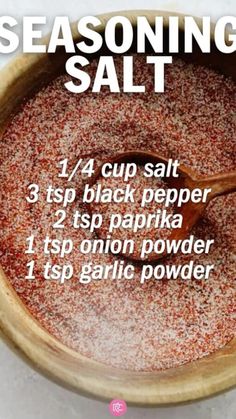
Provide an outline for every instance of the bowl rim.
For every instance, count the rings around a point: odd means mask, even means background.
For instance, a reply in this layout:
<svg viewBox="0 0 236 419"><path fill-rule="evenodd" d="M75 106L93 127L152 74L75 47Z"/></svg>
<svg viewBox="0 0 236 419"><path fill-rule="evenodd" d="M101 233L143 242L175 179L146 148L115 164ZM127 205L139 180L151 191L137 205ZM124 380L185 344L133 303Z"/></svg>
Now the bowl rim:
<svg viewBox="0 0 236 419"><path fill-rule="evenodd" d="M57 339L48 333L28 311L0 267L0 326L3 336L13 349L35 368L52 380L70 389L90 397L105 400L120 398L131 404L146 406L168 405L192 401L219 393L236 385L236 339L232 340L223 348L201 359L178 367L156 372L139 372L122 370L102 364L84 356L64 345ZM2 132L7 113L9 115L9 104L11 100L10 108L14 110L16 103L11 96L12 91L18 92L18 85L34 65L39 64L41 60L48 59L48 54L22 54L15 58L1 71L0 102L1 107L0 118L1 130ZM101 32L110 17L118 14L129 18L134 26L138 15L146 16L152 24L156 16L164 16L164 25L168 25L169 16L179 16L181 29L183 26L184 14L154 10L130 10L128 11L120 11L98 15L102 22ZM75 24L72 24L73 34L75 30ZM201 19L196 18L199 26Z"/></svg>

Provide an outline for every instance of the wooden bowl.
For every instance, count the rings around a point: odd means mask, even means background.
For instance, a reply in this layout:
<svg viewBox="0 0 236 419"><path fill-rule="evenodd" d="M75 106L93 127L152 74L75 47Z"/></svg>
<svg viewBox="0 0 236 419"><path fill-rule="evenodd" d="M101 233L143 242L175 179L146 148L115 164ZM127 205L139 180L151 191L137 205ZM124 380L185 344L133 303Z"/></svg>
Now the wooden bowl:
<svg viewBox="0 0 236 419"><path fill-rule="evenodd" d="M65 346L52 336L31 316L10 284L1 268L0 273L0 327L7 341L33 366L52 379L69 388L89 396L102 399L120 398L134 404L147 406L191 401L218 393L231 387L236 384L236 338L222 349L197 361L179 367L152 373L126 371L107 366L85 357ZM12 61L8 67L1 71L0 102L0 134L2 134L5 125L18 106L22 99L62 72L66 57L64 52L60 48L56 54L25 54ZM189 61L211 65L219 71L236 79L235 54L224 55L218 52L213 44L212 54L203 54L197 49L186 57ZM153 25L155 15L163 15L166 28L168 24L169 13L153 11L132 11L119 13L129 17L134 26L138 15L145 15ZM102 23L100 30L103 34L105 23L112 14L100 16ZM183 16L179 15L181 32L183 35ZM79 40L78 35L74 32L75 42Z"/></svg>

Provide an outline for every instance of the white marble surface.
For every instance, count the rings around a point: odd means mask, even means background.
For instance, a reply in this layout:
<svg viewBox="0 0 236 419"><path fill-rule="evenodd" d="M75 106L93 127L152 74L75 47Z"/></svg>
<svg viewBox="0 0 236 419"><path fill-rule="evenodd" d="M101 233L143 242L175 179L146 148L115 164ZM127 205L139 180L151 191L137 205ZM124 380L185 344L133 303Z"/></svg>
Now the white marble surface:
<svg viewBox="0 0 236 419"><path fill-rule="evenodd" d="M108 405L104 403L90 400L67 391L63 389L36 373L7 348L4 343L0 341L0 419L105 419L111 417L108 411ZM72 20L76 20L80 16L118 10L131 9L159 9L184 12L195 15L210 15L215 19L220 16L228 14L236 14L236 0L177 0L173 1L165 0L82 0L40 0L36 1L28 0L0 0L0 15L11 15L19 18L25 15L47 15L50 26L50 18L56 15L68 15ZM203 401L184 406L166 408L144 409L129 407L125 418L130 419L223 419L234 419L236 415L236 390L231 390L225 394ZM0 68L8 61L9 57L0 56Z"/></svg>

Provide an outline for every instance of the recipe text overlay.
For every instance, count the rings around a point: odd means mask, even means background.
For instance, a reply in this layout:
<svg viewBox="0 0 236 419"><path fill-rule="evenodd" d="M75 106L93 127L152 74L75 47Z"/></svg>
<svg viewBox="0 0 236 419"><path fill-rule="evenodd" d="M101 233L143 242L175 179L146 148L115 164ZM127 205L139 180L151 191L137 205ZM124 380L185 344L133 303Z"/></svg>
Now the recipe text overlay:
<svg viewBox="0 0 236 419"><path fill-rule="evenodd" d="M58 163L58 179L66 181L64 188L50 183L45 190L41 190L37 183L32 183L28 186L26 199L31 208L40 205L47 208L52 220L51 229L46 237L40 239L33 234L27 238L25 253L29 255L26 280L34 280L37 266L37 252L42 252L46 256L43 271L39 273L47 280L55 280L63 283L75 277L82 285L98 280L132 280L138 270L140 277L140 283L144 284L147 280L176 279L188 280L192 278L197 280L208 279L215 265L209 263L201 263L201 255L210 253L215 240L198 238L191 232L186 238L178 239L172 237L172 233L182 227L184 220L181 211L182 206L190 201L196 204L207 202L211 189L194 189L171 187L167 179L175 180L179 178L179 161L169 159L168 164L160 163L146 163L142 165L135 163L103 163L98 176L94 179L98 165L94 159L80 159L69 171L69 162L67 158ZM65 235L68 226L76 232L84 232L79 241ZM177 254L182 256L182 263L173 263L168 256ZM112 255L116 258L100 260L90 255ZM80 255L87 255L84 259L86 263L77 263ZM57 255L57 262L61 259L61 264L53 263L53 255ZM187 264L185 259L186 255L197 257L192 260L187 256ZM154 257L155 263L149 262Z"/></svg>

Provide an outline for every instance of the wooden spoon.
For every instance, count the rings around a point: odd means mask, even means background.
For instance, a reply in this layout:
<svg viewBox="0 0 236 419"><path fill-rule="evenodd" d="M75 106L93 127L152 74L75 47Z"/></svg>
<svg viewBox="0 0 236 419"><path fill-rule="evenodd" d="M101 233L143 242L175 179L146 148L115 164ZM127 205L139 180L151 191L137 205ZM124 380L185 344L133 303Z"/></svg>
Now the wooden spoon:
<svg viewBox="0 0 236 419"><path fill-rule="evenodd" d="M236 172L228 172L223 174L219 174L202 178L198 178L195 173L195 172L181 164L177 171L180 177L167 177L163 178L164 181L169 187L178 189L187 188L191 191L196 188L203 190L207 188L211 189L207 196L206 202L194 203L190 201L175 209L177 213L182 214L183 218L182 228L173 229L168 237L169 240L182 240L188 236L191 230L203 213L210 200L218 196L227 194L236 191ZM115 163L127 163L131 162L143 165L149 162L154 164L159 163L163 163L167 165L169 160L153 152L136 151L136 150L119 154L102 163L91 178L89 184L91 186L96 183L101 175L102 166L107 162L114 164ZM144 261L154 262L166 255L166 251L160 254L155 254L151 253ZM130 254L125 255L129 259L136 261L143 261L138 255ZM97 234L99 237L99 228Z"/></svg>

